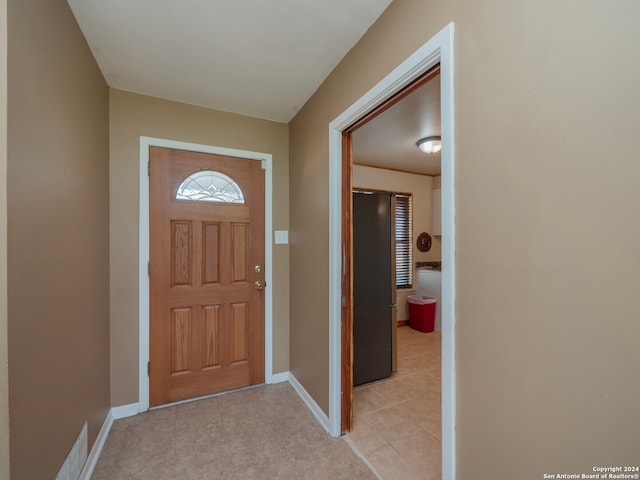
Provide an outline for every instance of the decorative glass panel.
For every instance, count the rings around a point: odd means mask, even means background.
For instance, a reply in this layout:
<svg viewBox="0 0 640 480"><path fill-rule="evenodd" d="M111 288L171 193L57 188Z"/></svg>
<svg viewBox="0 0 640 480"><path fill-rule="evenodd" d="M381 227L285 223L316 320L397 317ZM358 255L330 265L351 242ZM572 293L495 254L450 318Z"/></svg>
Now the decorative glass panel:
<svg viewBox="0 0 640 480"><path fill-rule="evenodd" d="M244 196L238 184L229 177L222 173L214 171L199 171L186 178L179 186L176 193L176 199L183 200L212 202L231 203L245 203Z"/></svg>

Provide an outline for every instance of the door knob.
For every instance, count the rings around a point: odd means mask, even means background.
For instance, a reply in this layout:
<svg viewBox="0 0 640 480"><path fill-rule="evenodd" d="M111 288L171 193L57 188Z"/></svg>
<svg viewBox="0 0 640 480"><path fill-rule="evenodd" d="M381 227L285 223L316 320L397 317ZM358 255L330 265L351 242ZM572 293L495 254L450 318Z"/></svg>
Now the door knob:
<svg viewBox="0 0 640 480"><path fill-rule="evenodd" d="M255 289L259 290L263 290L266 285L266 281L263 285L263 283L259 281L256 281L254 284Z"/></svg>

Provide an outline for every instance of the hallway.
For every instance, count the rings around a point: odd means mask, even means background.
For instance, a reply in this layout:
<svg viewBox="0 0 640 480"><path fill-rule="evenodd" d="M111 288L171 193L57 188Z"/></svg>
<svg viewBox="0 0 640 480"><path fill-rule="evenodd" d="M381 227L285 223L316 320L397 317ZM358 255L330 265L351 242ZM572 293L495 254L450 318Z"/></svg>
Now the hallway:
<svg viewBox="0 0 640 480"><path fill-rule="evenodd" d="M332 438L322 428L288 383L282 383L253 388L151 411L135 416L115 421L91 480L231 480L235 479L252 480L277 479L283 480L316 479L371 480L377 478L356 455L343 439Z"/></svg>
<svg viewBox="0 0 640 480"><path fill-rule="evenodd" d="M435 480L441 478L440 351L440 333L425 334L402 326L398 331L398 372L388 379L354 388L354 430L349 436L337 439L327 434L288 383L261 386L159 409L115 421L91 480L148 480L266 479L369 480L377 477L349 447L352 443L385 480Z"/></svg>

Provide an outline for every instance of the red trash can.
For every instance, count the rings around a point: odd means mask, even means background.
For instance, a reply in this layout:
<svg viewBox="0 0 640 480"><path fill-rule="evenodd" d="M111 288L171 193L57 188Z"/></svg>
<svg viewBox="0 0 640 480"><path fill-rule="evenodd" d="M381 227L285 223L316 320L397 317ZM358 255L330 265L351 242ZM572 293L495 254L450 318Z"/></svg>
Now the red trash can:
<svg viewBox="0 0 640 480"><path fill-rule="evenodd" d="M435 320L436 298L418 295L410 295L406 298L408 299L409 315L409 324L411 328L425 333L434 332Z"/></svg>

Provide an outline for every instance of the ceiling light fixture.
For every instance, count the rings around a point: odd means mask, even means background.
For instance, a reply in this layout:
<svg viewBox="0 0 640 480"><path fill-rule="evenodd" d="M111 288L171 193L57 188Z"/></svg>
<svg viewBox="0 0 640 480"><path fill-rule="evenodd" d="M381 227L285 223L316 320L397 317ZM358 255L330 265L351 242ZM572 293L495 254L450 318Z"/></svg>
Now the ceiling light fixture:
<svg viewBox="0 0 640 480"><path fill-rule="evenodd" d="M416 142L416 145L424 152L428 154L433 154L439 152L441 149L441 136L432 136L426 137L421 139Z"/></svg>

